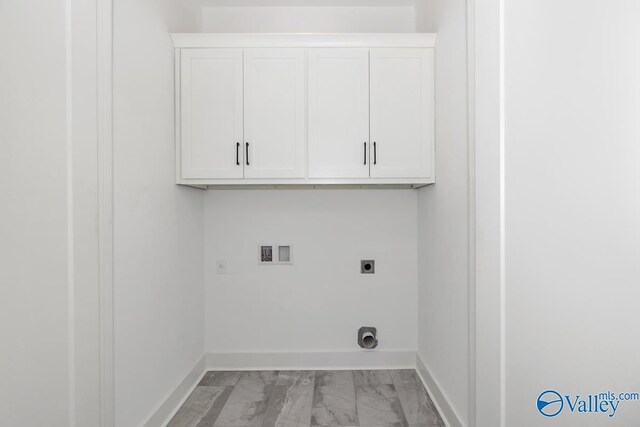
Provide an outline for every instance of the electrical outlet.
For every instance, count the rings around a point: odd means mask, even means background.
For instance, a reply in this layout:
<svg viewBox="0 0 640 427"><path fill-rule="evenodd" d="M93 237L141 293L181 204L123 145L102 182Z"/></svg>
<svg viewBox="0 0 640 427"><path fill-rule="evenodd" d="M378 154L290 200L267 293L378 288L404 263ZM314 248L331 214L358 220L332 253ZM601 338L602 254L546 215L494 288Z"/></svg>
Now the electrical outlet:
<svg viewBox="0 0 640 427"><path fill-rule="evenodd" d="M216 266L217 274L226 274L227 272L227 268L226 261L224 260L217 260L216 262Z"/></svg>
<svg viewBox="0 0 640 427"><path fill-rule="evenodd" d="M375 272L375 260L361 260L361 274L374 274Z"/></svg>

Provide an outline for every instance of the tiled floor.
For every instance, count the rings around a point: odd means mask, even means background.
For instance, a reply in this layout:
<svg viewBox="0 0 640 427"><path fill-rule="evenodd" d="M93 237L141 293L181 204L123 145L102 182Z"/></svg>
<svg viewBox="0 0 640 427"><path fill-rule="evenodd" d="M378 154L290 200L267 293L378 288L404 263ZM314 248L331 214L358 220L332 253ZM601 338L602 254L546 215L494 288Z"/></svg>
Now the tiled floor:
<svg viewBox="0 0 640 427"><path fill-rule="evenodd" d="M377 370L373 371L280 371L208 372L171 421L169 427L203 427L207 426L224 427L314 427L318 426L343 427L426 427L445 426L414 370Z"/></svg>

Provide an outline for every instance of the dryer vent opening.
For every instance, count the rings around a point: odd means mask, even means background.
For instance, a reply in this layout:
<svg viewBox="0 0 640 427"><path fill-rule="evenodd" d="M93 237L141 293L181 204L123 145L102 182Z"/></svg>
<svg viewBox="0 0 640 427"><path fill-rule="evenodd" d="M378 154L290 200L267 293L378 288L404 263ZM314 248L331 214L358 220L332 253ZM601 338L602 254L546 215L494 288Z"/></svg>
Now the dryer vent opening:
<svg viewBox="0 0 640 427"><path fill-rule="evenodd" d="M377 331L375 327L361 327L358 331L358 344L361 348L366 349L373 349L377 347L378 343L377 335Z"/></svg>

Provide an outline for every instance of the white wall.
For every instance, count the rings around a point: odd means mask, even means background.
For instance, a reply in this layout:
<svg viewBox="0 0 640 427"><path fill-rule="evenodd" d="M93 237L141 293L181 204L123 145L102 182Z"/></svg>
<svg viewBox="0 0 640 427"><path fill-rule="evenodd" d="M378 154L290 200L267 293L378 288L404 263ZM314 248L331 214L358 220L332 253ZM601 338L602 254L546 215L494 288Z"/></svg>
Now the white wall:
<svg viewBox="0 0 640 427"><path fill-rule="evenodd" d="M116 0L114 4L114 159L115 345L115 401L117 426L139 426L189 373L203 353L204 322L203 289L203 191L176 186L174 167L174 110L173 49L169 35L170 31L190 29L180 18L184 11L176 8L178 2L149 0L138 1Z"/></svg>
<svg viewBox="0 0 640 427"><path fill-rule="evenodd" d="M71 159L73 166L71 176L73 183L71 196L73 207L73 257L72 262L74 273L71 288L75 303L73 307L73 348L72 361L75 365L73 376L75 380L75 422L77 426L90 426L99 424L100 414L100 281L98 221L98 174L97 53L97 2L89 2L82 0L72 0L71 5L70 75L72 82L70 96L71 106L71 138L72 146Z"/></svg>
<svg viewBox="0 0 640 427"><path fill-rule="evenodd" d="M607 391L640 391L640 342L637 331L640 317L640 148L640 6L636 0L606 2L518 0L506 3L506 159L506 379L507 425L536 426L546 421L536 410L536 398L545 389L557 389L560 393L585 395ZM640 402L622 402L614 419L600 414L572 414L565 411L551 421L557 426L637 425L640 418Z"/></svg>
<svg viewBox="0 0 640 427"><path fill-rule="evenodd" d="M99 370L97 190L96 4L74 0L70 2L51 2L35 7L33 2L4 2L0 8L0 35L13 42L6 44L5 59L0 64L0 165L6 173L0 184L3 200L0 216L0 336L4 346L0 354L0 418L6 426L41 425L97 425L99 416L98 374Z"/></svg>
<svg viewBox="0 0 640 427"><path fill-rule="evenodd" d="M414 8L407 6L402 7L203 7L202 12L202 31L207 32L312 32L415 32Z"/></svg>
<svg viewBox="0 0 640 427"><path fill-rule="evenodd" d="M421 3L416 12L417 30L437 32L436 57L436 184L418 190L418 304L418 354L460 421L468 424L469 376L469 325L468 250L469 246L468 209L469 192L468 179L466 49L466 0L435 0Z"/></svg>
<svg viewBox="0 0 640 427"><path fill-rule="evenodd" d="M208 191L205 197L206 352L275 352L358 351L355 332L362 325L376 325L380 331L380 350L416 350L416 191L303 190L283 191L264 190L260 191ZM404 2L393 7L338 7L334 4L280 4L269 7L227 7L206 7L202 9L202 30L216 32L411 32L415 30L414 5ZM294 246L295 265L291 266L258 266L256 259L260 242L275 243L289 242ZM374 276L362 276L359 271L359 260L375 257L378 269ZM217 259L227 260L228 274L217 276L215 266Z"/></svg>
<svg viewBox="0 0 640 427"><path fill-rule="evenodd" d="M416 346L416 194L415 190L280 190L234 191L207 191L205 206L206 348L207 352L280 352L359 351L355 334L360 326L375 326L379 328L380 350L415 350ZM290 266L258 266L258 243L290 243L293 248L294 264ZM360 275L360 259L376 259L376 275ZM227 260L227 275L216 274L216 260Z"/></svg>
<svg viewBox="0 0 640 427"><path fill-rule="evenodd" d="M39 2L37 8L26 2L3 2L0 8L0 35L3 40L3 58L0 63L0 164L3 174L0 184L2 199L0 211L0 339L2 343L0 354L0 418L5 426L44 425L67 425L69 419L68 318L67 231L66 90L65 1Z"/></svg>

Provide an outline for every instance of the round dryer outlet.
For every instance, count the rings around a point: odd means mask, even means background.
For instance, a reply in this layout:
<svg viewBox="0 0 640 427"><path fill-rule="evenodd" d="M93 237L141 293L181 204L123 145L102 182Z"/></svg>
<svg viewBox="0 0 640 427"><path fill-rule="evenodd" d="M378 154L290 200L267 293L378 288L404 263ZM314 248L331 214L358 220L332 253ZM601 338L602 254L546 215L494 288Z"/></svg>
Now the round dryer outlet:
<svg viewBox="0 0 640 427"><path fill-rule="evenodd" d="M376 348L378 344L377 333L377 329L374 327L361 327L358 331L358 344L361 348L366 349L372 349Z"/></svg>

